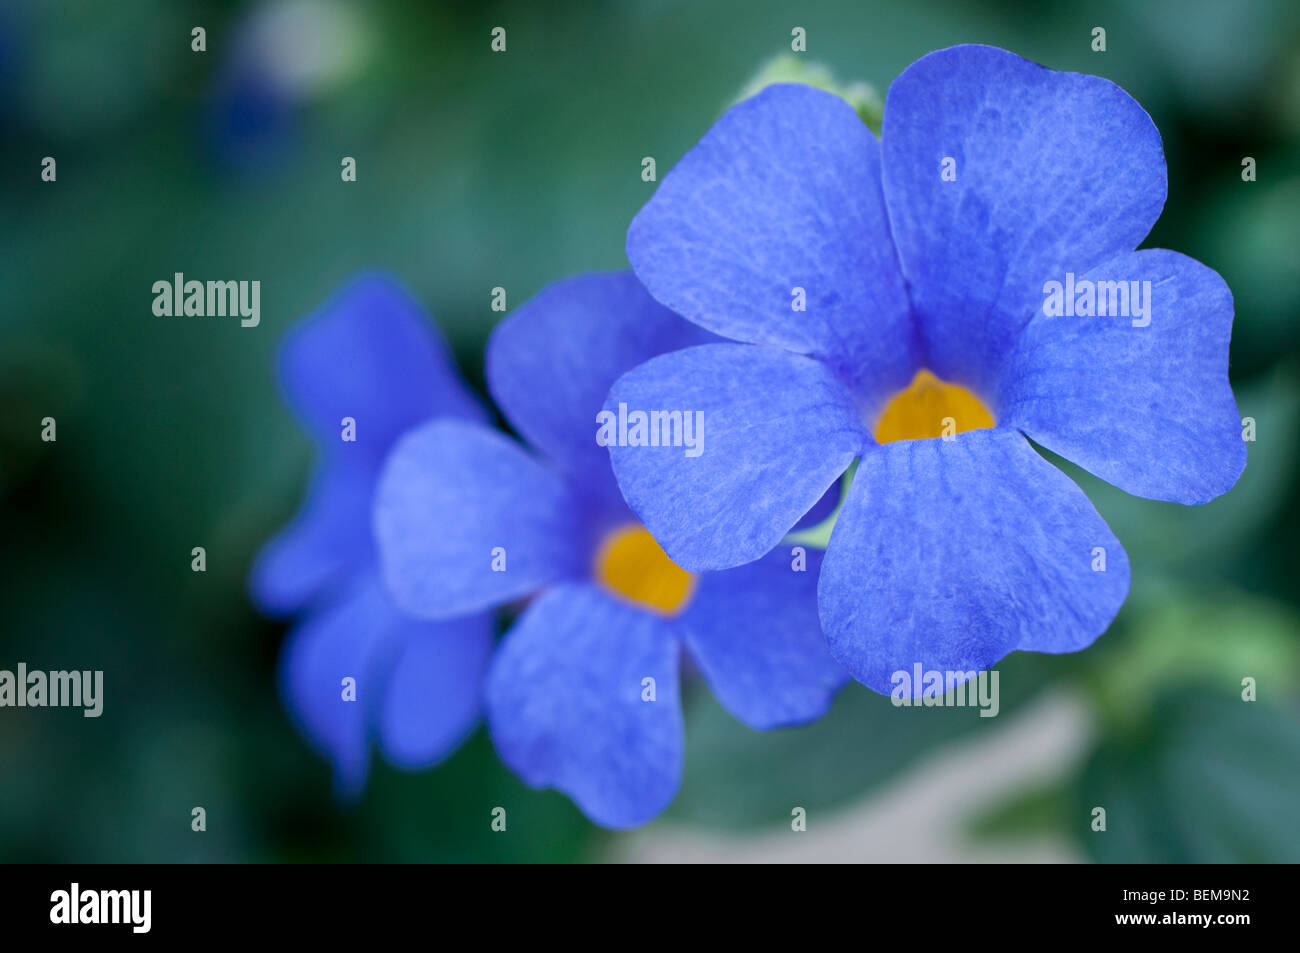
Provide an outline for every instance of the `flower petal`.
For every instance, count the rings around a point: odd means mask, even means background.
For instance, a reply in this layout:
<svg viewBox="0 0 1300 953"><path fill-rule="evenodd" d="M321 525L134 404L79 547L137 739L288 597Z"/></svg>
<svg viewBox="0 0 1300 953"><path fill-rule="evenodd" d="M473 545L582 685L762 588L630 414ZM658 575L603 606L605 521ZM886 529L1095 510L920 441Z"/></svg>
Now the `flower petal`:
<svg viewBox="0 0 1300 953"><path fill-rule="evenodd" d="M849 677L830 655L818 618L817 582L823 556L819 550L783 546L747 566L701 576L691 603L680 618L682 638L719 700L731 713L751 727L762 730L814 720L826 712L833 697Z"/></svg>
<svg viewBox="0 0 1300 953"><path fill-rule="evenodd" d="M423 768L437 763L453 751L472 729L480 714L483 686L493 645L492 619L489 614L478 614L444 622L430 622L399 618L392 629L400 644L386 684L378 724L381 748L389 761L403 768Z"/></svg>
<svg viewBox="0 0 1300 953"><path fill-rule="evenodd" d="M791 530L796 531L813 528L828 519L836 511L841 495L841 488L839 483L833 483L821 497L793 526Z"/></svg>
<svg viewBox="0 0 1300 953"><path fill-rule="evenodd" d="M961 433L951 441L936 439L890 442L864 455L830 541L819 582L820 616L833 655L860 681L877 692L890 693L892 674L920 664L926 670L965 672L986 669L1014 649L1063 653L1086 647L1108 627L1128 593L1129 565L1122 547L1082 491L1012 430L988 429ZM1104 571L1095 571L1099 547L1104 551Z"/></svg>
<svg viewBox="0 0 1300 953"><path fill-rule="evenodd" d="M343 458L319 468L303 504L293 521L264 546L255 561L250 579L251 596L260 610L270 615L290 615L324 592L328 586L373 563L374 548L369 527L369 513L376 474L374 465L369 460Z"/></svg>
<svg viewBox="0 0 1300 953"><path fill-rule="evenodd" d="M1033 440L1132 494L1187 504L1204 503L1229 490L1247 463L1240 418L1227 375L1233 308L1231 292L1216 272L1176 252L1154 249L1121 255L1078 277L1078 282L1150 282L1149 313L1143 316L1036 316L1020 339L1003 383L1003 424L1023 430Z"/></svg>
<svg viewBox="0 0 1300 953"><path fill-rule="evenodd" d="M881 194L879 145L851 106L836 95L801 85L777 83L729 110L667 176L628 228L627 255L638 277L658 300L688 319L726 337L826 358L846 379L886 393L905 385L914 367L911 322ZM804 290L806 310L795 310L797 288Z"/></svg>
<svg viewBox="0 0 1300 953"><path fill-rule="evenodd" d="M381 275L366 275L352 282L319 311L296 326L287 336L279 358L281 386L321 448L321 460L306 499L292 523L264 548L254 568L249 587L260 609L270 614L287 614L300 608L330 584L370 565L374 557L369 515L380 464L397 435L428 417L443 414L484 421L485 411L465 387L436 328L400 285ZM356 442L341 440L343 417L354 419Z"/></svg>
<svg viewBox="0 0 1300 953"><path fill-rule="evenodd" d="M452 415L480 421L486 420L484 409L466 388L437 329L420 306L399 284L384 275L369 274L353 281L312 316L289 332L281 349L279 369L284 394L323 447L336 448L340 445L341 420L348 415L356 420L356 442L347 446L379 462L400 433L434 415Z"/></svg>
<svg viewBox="0 0 1300 953"><path fill-rule="evenodd" d="M1133 250L1158 218L1166 197L1166 167L1158 131L1142 107L1118 86L1101 77L1050 70L994 47L967 45L934 52L913 63L892 83L886 99L882 129L884 193L895 240L924 340L924 364L941 377L972 387L987 397L997 387L996 370L1041 302L1044 281L1085 271L1115 254ZM955 160L953 181L943 177L945 159Z"/></svg>
<svg viewBox="0 0 1300 953"><path fill-rule="evenodd" d="M560 477L538 464L513 440L486 427L447 418L428 422L400 440L386 463L375 497L374 524L382 571L398 606L420 618L449 618L492 607L528 593L553 580L587 574L582 560L590 548L576 503Z"/></svg>
<svg viewBox="0 0 1300 953"><path fill-rule="evenodd" d="M808 512L871 439L863 427L849 392L819 360L752 345L710 344L657 357L618 379L605 406L616 413L622 403L630 425L636 412L681 411L685 420L703 424L693 436L699 447L675 446L611 446L610 451L615 475L629 505L676 563L691 571L732 568L767 554L802 515Z"/></svg>
<svg viewBox="0 0 1300 953"><path fill-rule="evenodd" d="M279 679L288 709L304 735L334 765L336 787L342 797L355 797L363 788L368 774L370 713L377 711L391 657L393 609L374 577L361 580L329 606L308 616L291 631L280 656ZM354 700L345 699L344 678L353 678Z"/></svg>
<svg viewBox="0 0 1300 953"><path fill-rule="evenodd" d="M609 475L607 450L596 443L596 417L613 382L622 374L654 356L713 339L711 335L658 304L630 272L579 275L552 284L517 309L497 326L487 346L486 373L492 395L510 422L525 439L569 473Z"/></svg>
<svg viewBox="0 0 1300 953"><path fill-rule="evenodd" d="M502 760L531 787L555 787L571 797L591 820L608 828L627 828L648 822L669 804L680 785L684 744L678 680L679 648L666 621L627 605L586 584L563 584L545 592L527 609L499 647L488 678L486 700L491 733ZM647 679L654 679L654 701L643 700Z"/></svg>

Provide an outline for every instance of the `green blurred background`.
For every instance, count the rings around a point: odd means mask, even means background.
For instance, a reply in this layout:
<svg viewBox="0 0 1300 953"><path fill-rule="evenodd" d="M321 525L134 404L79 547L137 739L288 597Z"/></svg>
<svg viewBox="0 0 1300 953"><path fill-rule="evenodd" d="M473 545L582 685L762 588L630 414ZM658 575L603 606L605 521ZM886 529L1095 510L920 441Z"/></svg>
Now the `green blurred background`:
<svg viewBox="0 0 1300 953"><path fill-rule="evenodd" d="M1230 3L736 2L649 0L602 3L248 2L6 0L0 29L0 667L104 669L106 703L99 720L72 710L0 710L0 861L163 861L720 859L1300 860L1300 637L1296 555L1300 373L1300 5L1285 0ZM641 157L655 155L661 177L771 58L788 51L792 26L807 29L809 61L879 89L924 52L960 42L993 43L1055 68L1097 73L1118 82L1150 111L1165 140L1169 205L1147 244L1179 249L1221 272L1236 296L1232 375L1242 413L1258 421L1245 476L1228 496L1197 510L1131 499L1070 467L1124 543L1133 562L1133 592L1117 623L1090 651L1063 657L1016 654L1001 665L1002 714L982 720L971 710L901 710L854 683L818 725L756 734L725 715L697 681L686 686L688 750L684 788L665 817L639 832L611 834L592 827L562 795L527 790L500 766L482 729L441 769L408 775L378 763L363 801L348 808L331 798L329 769L291 728L272 681L284 627L259 618L244 595L251 556L295 509L311 466L311 448L275 390L271 359L283 331L363 267L395 271L441 322L469 379L481 388L480 349L495 320L490 289L505 286L512 307L564 274L623 266L625 226L655 186L641 181ZM154 318L151 284L175 273L262 281L262 325L244 330L236 320ZM509 808L508 833L490 831L492 806ZM808 809L808 833L790 833L791 807ZM358 182L340 182L340 157L357 157ZM190 549L207 547L207 573L190 572ZM57 183L40 182L41 157L57 158ZM1108 808L1107 832L1089 830L1093 805ZM489 33L505 26L509 51L492 54ZM1258 679L1258 702L1239 700L1244 676ZM39 441L44 416L57 418L57 443ZM207 29L207 52L190 51L191 27ZM206 807L207 832L190 831L192 806ZM1242 157L1257 159L1258 181L1241 181ZM1107 29L1107 52L1092 52L1092 27Z"/></svg>

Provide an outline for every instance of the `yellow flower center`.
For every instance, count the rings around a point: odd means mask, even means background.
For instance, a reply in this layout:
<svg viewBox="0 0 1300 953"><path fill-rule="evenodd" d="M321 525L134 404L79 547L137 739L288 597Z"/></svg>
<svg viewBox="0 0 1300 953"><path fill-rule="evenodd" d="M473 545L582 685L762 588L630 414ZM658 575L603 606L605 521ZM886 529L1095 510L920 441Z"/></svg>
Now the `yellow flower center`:
<svg viewBox="0 0 1300 953"><path fill-rule="evenodd" d="M598 580L612 592L642 607L666 616L676 615L684 608L694 590L697 576L684 570L671 561L651 534L639 524L631 523L613 530L603 540L595 559L595 573Z"/></svg>
<svg viewBox="0 0 1300 953"><path fill-rule="evenodd" d="M892 398L877 423L874 436L878 443L939 437L972 430L994 427L993 416L980 399L963 387L943 381L927 370L921 369L915 376L910 385Z"/></svg>

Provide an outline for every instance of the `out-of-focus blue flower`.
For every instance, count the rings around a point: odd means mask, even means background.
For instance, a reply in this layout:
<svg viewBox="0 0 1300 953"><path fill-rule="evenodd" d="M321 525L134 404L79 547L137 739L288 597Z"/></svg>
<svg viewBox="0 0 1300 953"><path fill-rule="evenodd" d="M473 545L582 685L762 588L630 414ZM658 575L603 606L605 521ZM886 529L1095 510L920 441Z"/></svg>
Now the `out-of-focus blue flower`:
<svg viewBox="0 0 1300 953"><path fill-rule="evenodd" d="M427 767L453 750L470 730L480 713L482 684L492 646L491 618L481 612L439 622L412 619L399 611L381 585L371 527L371 500L384 456L402 433L431 418L446 417L479 425L487 416L464 386L439 336L416 302L392 279L370 274L356 280L288 335L280 351L279 376L284 395L318 444L319 464L306 500L294 521L264 548L254 568L250 584L256 604L268 614L298 616L281 658L280 680L286 703L308 739L334 764L339 793L353 796L365 785L372 739L392 763L405 768Z"/></svg>
<svg viewBox="0 0 1300 953"><path fill-rule="evenodd" d="M627 251L635 273L658 301L705 328L740 342L708 345L653 359L616 382L607 404L703 410L711 442L696 460L664 448L612 447L613 467L626 500L675 561L690 570L725 570L767 553L856 458L860 462L828 544L819 584L820 617L833 654L863 684L886 693L899 670L971 671L987 668L1012 650L1066 652L1086 647L1108 626L1128 593L1129 565L1121 545L1078 487L1034 451L1026 436L1134 495L1188 504L1204 503L1231 488L1246 464L1238 414L1227 376L1233 300L1220 276L1194 260L1164 249L1135 251L1164 206L1167 178L1160 137L1148 114L1125 92L1101 77L1051 71L995 47L961 46L926 55L903 72L888 90L880 143L842 99L805 86L776 85L728 111L666 178L629 228ZM1067 313L1048 317L1052 282L1096 293Z"/></svg>
<svg viewBox="0 0 1300 953"><path fill-rule="evenodd" d="M220 61L213 83L206 119L206 131L210 149L226 164L246 171L273 166L290 155L303 109L330 91L355 77L369 60L374 44L368 14L349 0L270 0L254 6L235 24L228 37L209 38Z"/></svg>
<svg viewBox="0 0 1300 953"><path fill-rule="evenodd" d="M486 364L489 387L501 410L534 451L476 422L445 419L426 424L401 440L386 465L376 498L375 525L385 577L399 606L426 618L447 618L535 595L497 650L486 688L489 728L502 759L531 786L560 788L595 822L618 829L647 822L671 801L680 783L683 749L678 660L685 645L727 709L752 726L764 728L810 720L821 715L847 676L831 659L818 629L815 589L820 554L777 550L740 569L694 577L672 564L624 504L611 472L607 449L597 442L597 418L609 386L621 373L656 355L713 338L652 301L630 273L579 276L550 286L500 324L489 342Z"/></svg>

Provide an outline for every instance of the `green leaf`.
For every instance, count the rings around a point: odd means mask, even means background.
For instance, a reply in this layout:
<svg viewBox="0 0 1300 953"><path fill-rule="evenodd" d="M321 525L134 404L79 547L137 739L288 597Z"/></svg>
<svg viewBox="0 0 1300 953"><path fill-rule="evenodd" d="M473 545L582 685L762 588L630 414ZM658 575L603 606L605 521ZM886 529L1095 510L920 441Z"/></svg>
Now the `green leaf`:
<svg viewBox="0 0 1300 953"><path fill-rule="evenodd" d="M1047 784L1038 785L1021 792L974 817L969 823L968 832L974 839L1001 840L1062 834L1067 829L1070 804L1073 797L1073 790L1059 779Z"/></svg>
<svg viewBox="0 0 1300 953"><path fill-rule="evenodd" d="M1261 696L1293 699L1300 670L1300 621L1291 607L1224 588L1194 595L1170 584L1148 584L1133 596L1124 638L1091 657L1084 681L1110 727L1126 732L1149 717L1154 693L1170 687L1204 687L1229 697L1240 697L1243 677L1254 678Z"/></svg>
<svg viewBox="0 0 1300 953"><path fill-rule="evenodd" d="M1102 743L1084 769L1075 794L1072 828L1093 860L1110 863L1231 863L1300 861L1300 825L1295 824L1296 793L1300 788L1300 708L1293 704L1281 706L1181 690L1161 697L1147 731L1136 739L1112 738ZM1091 831L1092 810L1098 806L1106 810L1106 831Z"/></svg>

